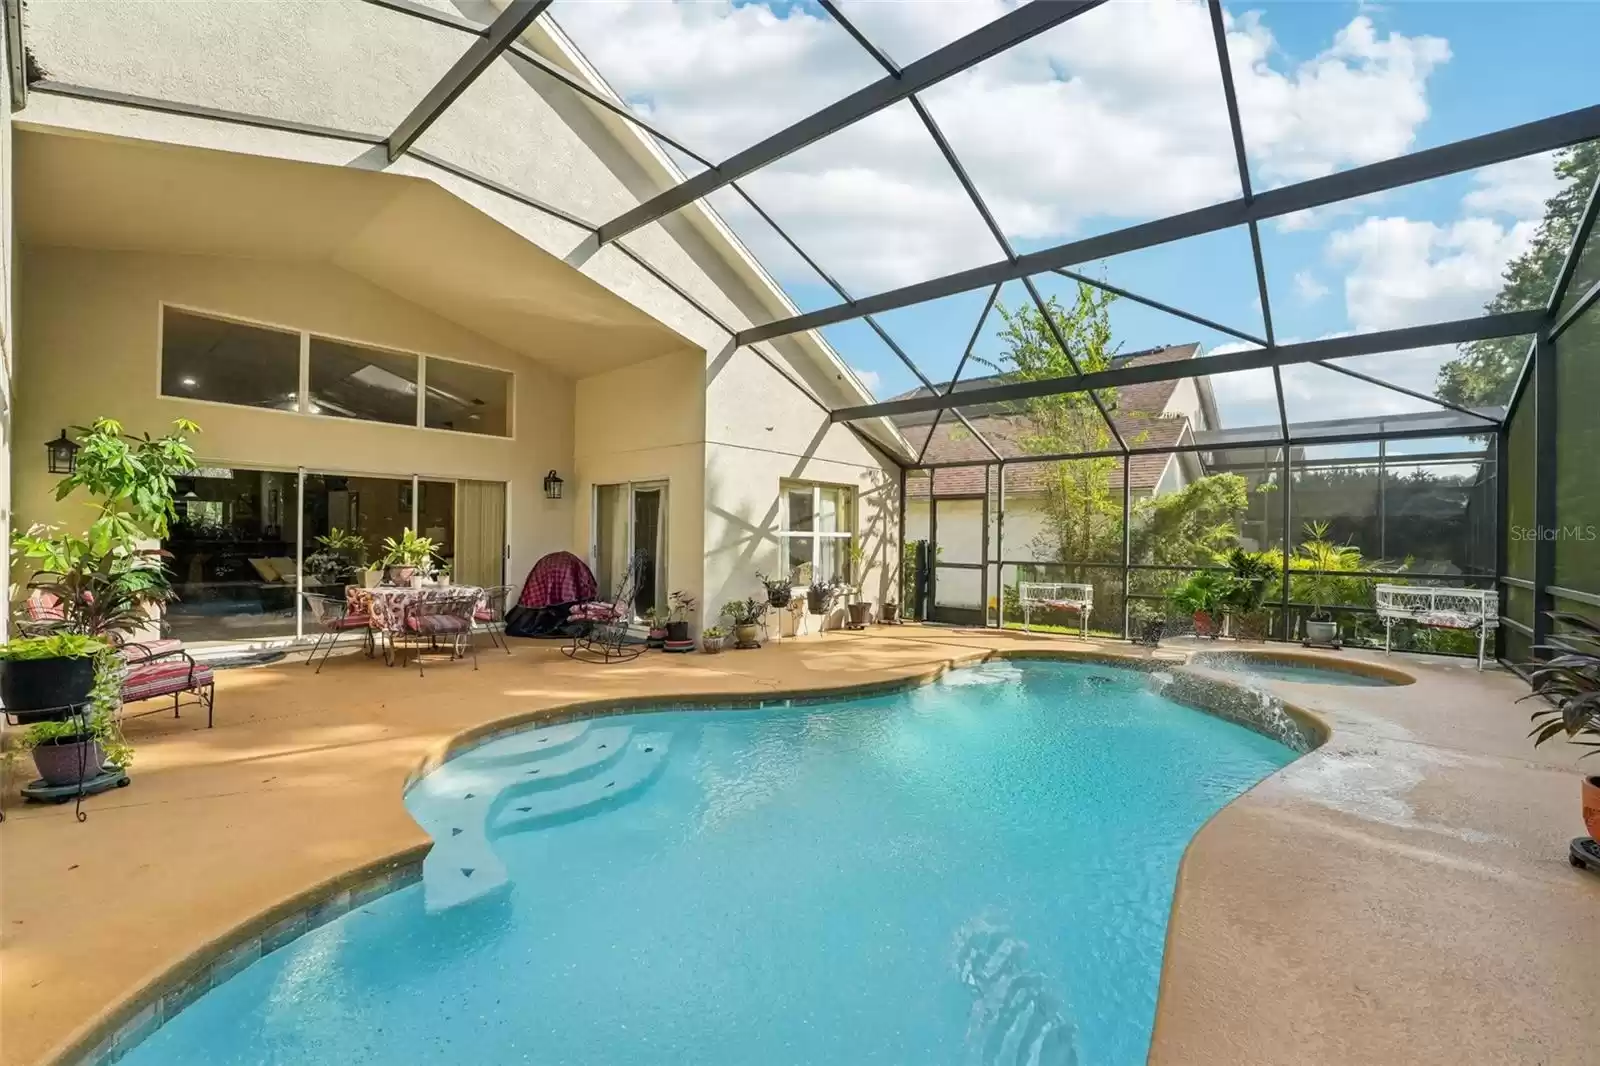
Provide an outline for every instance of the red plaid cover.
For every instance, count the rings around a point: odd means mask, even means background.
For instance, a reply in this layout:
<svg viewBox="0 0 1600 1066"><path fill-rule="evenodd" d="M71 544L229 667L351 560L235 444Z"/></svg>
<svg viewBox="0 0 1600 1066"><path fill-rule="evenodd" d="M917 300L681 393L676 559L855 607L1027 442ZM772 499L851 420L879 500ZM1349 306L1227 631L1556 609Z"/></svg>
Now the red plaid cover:
<svg viewBox="0 0 1600 1066"><path fill-rule="evenodd" d="M581 559L571 553L562 551L549 554L540 559L529 573L518 602L521 607L540 608L557 604L593 600L597 591L597 583L588 565Z"/></svg>

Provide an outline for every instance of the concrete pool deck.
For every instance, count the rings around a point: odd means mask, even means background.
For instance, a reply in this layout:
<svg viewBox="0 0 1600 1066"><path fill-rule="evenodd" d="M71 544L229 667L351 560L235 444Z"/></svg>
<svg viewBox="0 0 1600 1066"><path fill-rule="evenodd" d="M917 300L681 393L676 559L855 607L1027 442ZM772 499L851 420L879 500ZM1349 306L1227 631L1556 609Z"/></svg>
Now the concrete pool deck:
<svg viewBox="0 0 1600 1066"><path fill-rule="evenodd" d="M1519 680L1466 662L1395 655L1389 662L1418 679L1412 686L1379 688L1266 683L1277 694L1329 723L1331 739L1227 807L1198 833L1180 870L1150 1062L1165 1064L1394 1063L1596 1063L1592 991L1600 985L1600 880L1567 865L1567 840L1581 832L1575 750L1556 744L1530 749ZM21 806L12 770L0 838L0 1066L41 1066L95 1046L124 1004L184 962L308 890L429 845L400 802L406 779L458 737L511 717L553 715L575 702L727 695L771 696L917 678L997 652L1038 651L1144 657L1149 654L1111 641L910 626L846 633L717 656L654 655L611 667L571 663L550 643L520 642L470 663L431 665L425 678L356 656L332 660L319 677L297 661L219 673L217 728L207 731L200 716L138 718L126 730L137 749L133 787L87 800L88 821L75 824L71 807ZM1172 641L1156 655L1179 662L1192 646ZM1384 663L1383 656L1346 650L1336 660Z"/></svg>

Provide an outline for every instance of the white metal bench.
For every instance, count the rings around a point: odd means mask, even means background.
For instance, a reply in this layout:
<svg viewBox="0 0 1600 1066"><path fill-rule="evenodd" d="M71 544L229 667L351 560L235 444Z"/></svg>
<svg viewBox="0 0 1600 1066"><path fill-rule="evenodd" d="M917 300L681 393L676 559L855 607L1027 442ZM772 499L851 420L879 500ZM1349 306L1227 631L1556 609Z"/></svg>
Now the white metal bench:
<svg viewBox="0 0 1600 1066"><path fill-rule="evenodd" d="M1019 601L1024 614L1024 631L1031 632L1031 610L1036 608L1076 610L1078 616L1081 636L1086 639L1093 605L1093 586L1088 584L1023 582L1018 585Z"/></svg>
<svg viewBox="0 0 1600 1066"><path fill-rule="evenodd" d="M1389 653L1392 624L1397 621L1407 621L1434 628L1478 630L1478 669L1483 669L1487 635L1490 630L1497 628L1499 613L1497 591L1485 589L1379 584L1376 588L1376 611L1385 623L1385 652Z"/></svg>

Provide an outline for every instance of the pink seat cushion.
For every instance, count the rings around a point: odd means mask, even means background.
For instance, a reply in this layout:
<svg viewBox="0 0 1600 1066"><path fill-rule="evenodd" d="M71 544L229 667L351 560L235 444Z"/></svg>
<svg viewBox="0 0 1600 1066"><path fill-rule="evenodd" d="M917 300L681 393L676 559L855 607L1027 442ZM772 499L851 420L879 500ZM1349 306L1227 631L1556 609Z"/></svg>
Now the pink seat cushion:
<svg viewBox="0 0 1600 1066"><path fill-rule="evenodd" d="M589 602L574 605L569 612L569 620L581 621L604 622L616 621L622 614L613 604L598 602Z"/></svg>
<svg viewBox="0 0 1600 1066"><path fill-rule="evenodd" d="M500 620L496 614L487 608L480 608L474 612L474 621L481 623L487 623L496 622Z"/></svg>
<svg viewBox="0 0 1600 1066"><path fill-rule="evenodd" d="M131 664L146 663L184 651L184 645L182 639L172 638L158 638L149 640L129 641L121 645L119 651L123 658Z"/></svg>
<svg viewBox="0 0 1600 1066"><path fill-rule="evenodd" d="M406 627L411 633L432 634L465 631L471 626L467 619L457 616L441 614L416 614L406 617Z"/></svg>
<svg viewBox="0 0 1600 1066"><path fill-rule="evenodd" d="M324 624L324 628L330 630L348 630L362 628L369 628L371 624L371 616L364 614L348 614L341 618L330 621Z"/></svg>
<svg viewBox="0 0 1600 1066"><path fill-rule="evenodd" d="M133 667L123 685L122 696L125 703L198 689L213 684L213 674L209 666L180 659L169 659Z"/></svg>

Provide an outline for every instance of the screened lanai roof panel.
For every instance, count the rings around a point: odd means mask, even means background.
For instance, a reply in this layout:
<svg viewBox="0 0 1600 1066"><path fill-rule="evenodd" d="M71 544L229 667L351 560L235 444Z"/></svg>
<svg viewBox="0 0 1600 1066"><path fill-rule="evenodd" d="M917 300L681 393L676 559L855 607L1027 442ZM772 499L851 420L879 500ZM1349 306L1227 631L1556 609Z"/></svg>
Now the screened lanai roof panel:
<svg viewBox="0 0 1600 1066"><path fill-rule="evenodd" d="M1518 335L1457 345L1446 345L1330 360L1328 365L1368 376L1391 385L1498 417L1509 403L1516 380L1534 338L1530 335ZM1413 398L1418 410L1431 409L1438 404L1422 404ZM1402 393L1395 393L1399 400L1407 399Z"/></svg>
<svg viewBox="0 0 1600 1066"><path fill-rule="evenodd" d="M1274 219L1261 226L1261 238L1278 338L1303 340L1336 334L1390 329L1544 307L1590 186L1562 163L1574 150L1542 153Z"/></svg>
<svg viewBox="0 0 1600 1066"><path fill-rule="evenodd" d="M1241 190L1209 15L1203 3L1104 3L925 91L921 96L1008 238L1021 250L1104 232L1129 224L1239 197ZM886 7L927 8L926 19L945 5L880 5Z"/></svg>
<svg viewBox="0 0 1600 1066"><path fill-rule="evenodd" d="M883 71L825 11L812 4L733 3L729 0L671 3L622 0L557 0L548 13L634 111L701 155L721 161L884 76Z"/></svg>
<svg viewBox="0 0 1600 1066"><path fill-rule="evenodd" d="M1228 5L1229 44L1246 143L1256 187L1268 188L1374 162L1600 103L1592 74L1592 44L1600 33L1600 5L1539 0L1515 4L1417 3L1382 5L1313 4L1292 0L1264 0L1258 3Z"/></svg>
<svg viewBox="0 0 1600 1066"><path fill-rule="evenodd" d="M44 72L56 82L376 136L386 136L444 74L472 40L472 36L360 0L329 0L315 3L189 4L33 4L26 11L26 43ZM116 40L116 49L89 47L84 43Z"/></svg>
<svg viewBox="0 0 1600 1066"><path fill-rule="evenodd" d="M914 283L994 261L1004 255L910 103L902 101L808 145L748 175L740 183L821 266L855 296Z"/></svg>

